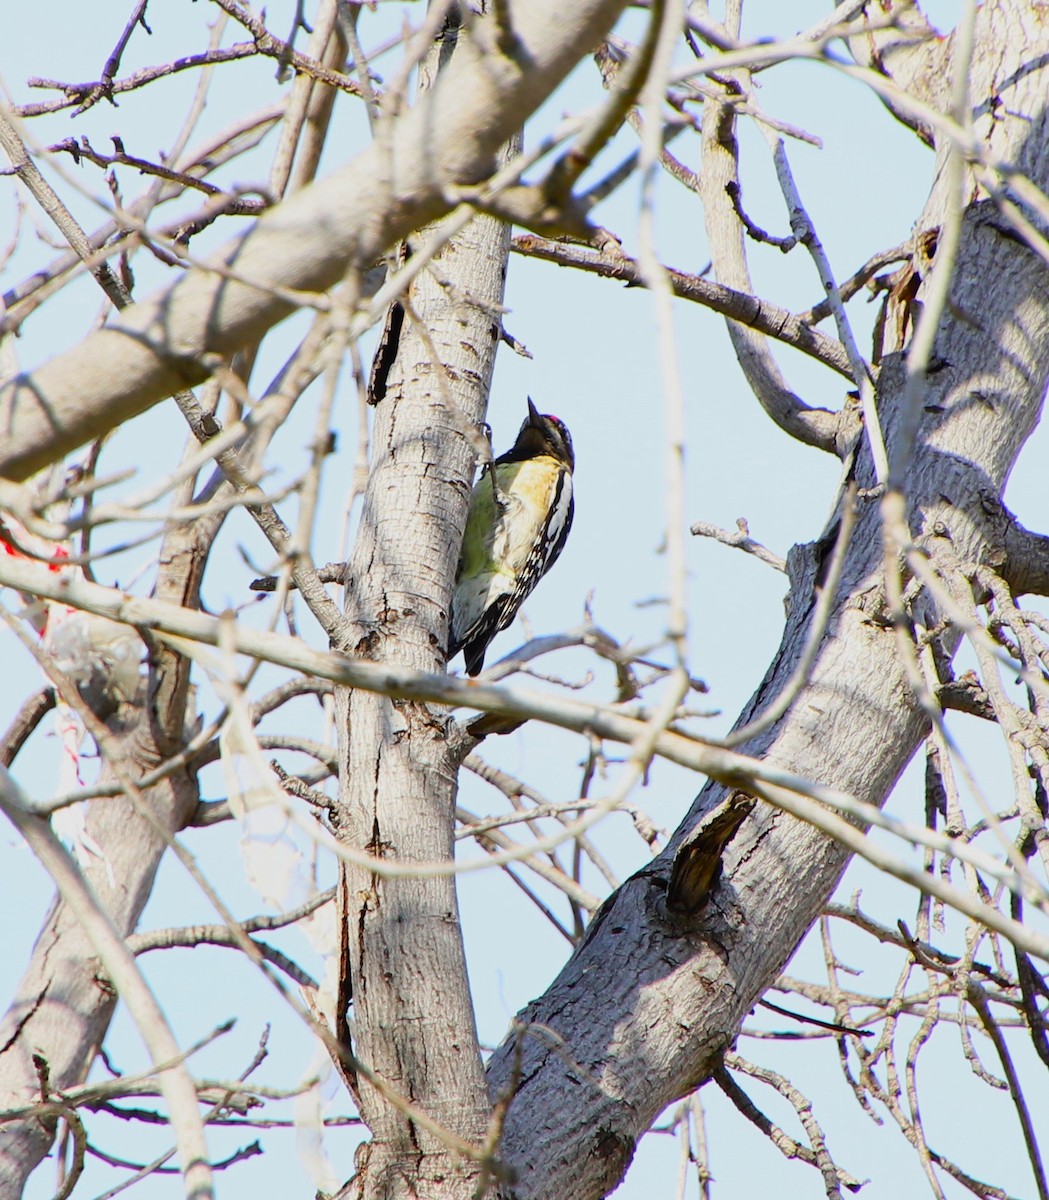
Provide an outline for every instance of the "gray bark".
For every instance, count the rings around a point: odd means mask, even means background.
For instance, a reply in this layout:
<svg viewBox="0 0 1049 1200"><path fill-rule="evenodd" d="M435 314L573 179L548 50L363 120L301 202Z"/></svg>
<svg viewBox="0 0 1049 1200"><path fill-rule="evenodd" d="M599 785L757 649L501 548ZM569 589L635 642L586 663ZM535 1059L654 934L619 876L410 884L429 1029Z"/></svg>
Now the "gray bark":
<svg viewBox="0 0 1049 1200"><path fill-rule="evenodd" d="M347 606L353 652L377 662L393 661L430 672L442 669L447 638L449 595L466 518L475 453L466 433L483 422L499 337L510 227L490 218L477 218L444 248L410 290L401 327L374 423L372 469L348 579ZM488 1105L459 922L454 878L385 878L345 865L340 916L352 983L355 1055L392 1088L453 1134L475 1146L484 1142ZM445 721L424 706L359 691L339 690L341 835L354 846L404 863L452 860L458 758ZM361 1078L358 1082L359 1107L373 1137L360 1156L354 1193L367 1200L428 1195L466 1199L476 1192L478 1169ZM448 37L426 66L421 83L428 88L453 68L461 47L450 54Z"/></svg>
<svg viewBox="0 0 1049 1200"><path fill-rule="evenodd" d="M697 820L726 797L725 786L706 786L667 850L611 897L550 989L518 1015L526 1028L520 1077L513 1075L516 1035L510 1035L489 1064L491 1095L517 1086L501 1149L518 1176L512 1194L521 1200L602 1197L619 1181L641 1134L666 1105L709 1079L746 1015L820 913L847 864L843 849L798 821L761 804L726 851L723 878L706 909L692 917L670 912L666 893L675 857ZM993 205L970 190L949 306L934 351L941 368L927 379L918 444L906 481L912 532L943 573L969 562L1002 561L998 499L1019 450L1039 419L1049 373L1049 272L1041 259L1000 224ZM882 804L924 734L925 721L904 677L891 628L884 620L879 504L868 498L862 504L836 605L810 684L777 726L745 749L787 770ZM1049 180L1049 141L1044 100L1049 91L1049 30L1026 4L1002 1L979 8L971 90L975 127L987 150L1021 167L1043 190ZM816 546L793 551L790 609L780 652L741 720L761 711L783 687L797 662L812 608ZM904 372L900 346L881 363L877 400L890 453L898 440ZM940 226L948 204L941 174L918 224L918 232ZM864 442L854 471L861 489L876 482ZM927 628L935 624L936 611L925 611Z"/></svg>
<svg viewBox="0 0 1049 1200"><path fill-rule="evenodd" d="M406 323L386 396L377 410L373 447L375 458L351 570L347 609L354 626L353 652L376 662L393 661L431 672L441 669L447 634L448 588L459 552L456 532L464 527L474 451L458 426L482 421L497 337L491 312L450 298L429 278L412 289L411 304L437 349L436 364L424 340ZM457 912L454 878L384 879L347 867L345 923L353 986L356 1054L394 1088L447 1128L476 1144L482 1140L487 1119L487 1097L477 1044ZM424 706L354 691L340 694L340 769L346 838L354 845L404 863L451 859L457 765L446 725ZM445 1177L443 1196L471 1195L470 1170L453 1171L447 1145L406 1119L362 1080L360 1106L373 1138L361 1195L400 1196ZM482 302L501 302L508 229L486 218L477 221L439 257L438 268L468 282L471 294ZM461 418L440 394L448 390Z"/></svg>

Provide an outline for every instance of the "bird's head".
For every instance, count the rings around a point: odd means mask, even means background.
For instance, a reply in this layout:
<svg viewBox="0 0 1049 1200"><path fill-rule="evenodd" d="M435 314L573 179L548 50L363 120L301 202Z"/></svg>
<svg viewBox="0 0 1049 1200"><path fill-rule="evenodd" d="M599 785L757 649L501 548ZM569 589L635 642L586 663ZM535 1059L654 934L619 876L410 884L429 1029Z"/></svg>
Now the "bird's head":
<svg viewBox="0 0 1049 1200"><path fill-rule="evenodd" d="M566 426L558 417L548 414L540 414L530 398L528 398L528 415L522 425L511 454L516 459L521 459L549 455L565 465L569 471L574 469L575 459L571 436Z"/></svg>

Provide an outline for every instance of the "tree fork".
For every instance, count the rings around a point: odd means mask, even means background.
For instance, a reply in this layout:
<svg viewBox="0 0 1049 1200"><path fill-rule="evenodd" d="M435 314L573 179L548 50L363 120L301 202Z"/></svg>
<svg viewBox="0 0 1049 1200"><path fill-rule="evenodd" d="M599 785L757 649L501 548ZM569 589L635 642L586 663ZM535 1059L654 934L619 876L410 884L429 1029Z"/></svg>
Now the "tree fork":
<svg viewBox="0 0 1049 1200"><path fill-rule="evenodd" d="M848 863L847 852L808 826L759 804L724 854L724 874L704 911L681 918L667 909L667 891L675 859L696 823L725 799L725 786L707 784L665 851L607 900L574 954L543 996L527 1006L488 1065L490 1091L499 1095L513 1074L522 1037L521 1086L507 1117L502 1146L503 1159L516 1171L513 1200L597 1200L619 1183L639 1138L666 1106L711 1078L744 1018L822 910ZM1038 421L1049 376L1049 271L1030 247L984 218L991 201L975 198L966 208L950 299L935 345L940 369L925 380L922 419L905 487L913 539L945 574L963 563L1001 562L1006 552L1001 521L987 497L1000 497L1018 452ZM886 617L879 504L868 499L858 516L835 610L808 685L779 724L741 749L799 774L881 805L921 741L927 721L908 683ZM1049 120L1045 108L1049 31L1023 4L1002 0L978 9L970 85L976 133L991 156L1019 167L1043 190L1049 180ZM780 651L738 724L759 713L789 681L802 649L816 582L813 548L799 547L790 555L791 603ZM903 346L882 361L878 381L878 410L890 451L899 439L906 378ZM917 230L937 228L952 200L940 171ZM866 443L861 443L854 473L861 490L876 483ZM934 599L918 597L926 629L939 623ZM944 45L935 42L926 51L938 60ZM938 141L940 163L952 147ZM910 53L907 68L922 73Z"/></svg>

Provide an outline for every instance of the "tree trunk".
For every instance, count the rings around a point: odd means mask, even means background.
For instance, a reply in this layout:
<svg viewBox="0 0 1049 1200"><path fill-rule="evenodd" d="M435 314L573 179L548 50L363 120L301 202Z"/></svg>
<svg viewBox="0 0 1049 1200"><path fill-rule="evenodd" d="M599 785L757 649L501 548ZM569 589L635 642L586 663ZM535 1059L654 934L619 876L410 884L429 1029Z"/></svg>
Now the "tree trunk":
<svg viewBox="0 0 1049 1200"><path fill-rule="evenodd" d="M37 940L30 963L0 1027L0 1110L30 1105L42 1099L41 1073L33 1059L39 1059L51 1090L57 1092L83 1082L108 1029L117 997L102 972L93 948L81 928L77 914L57 899ZM93 859L82 870L119 931L125 936L134 930L148 897L167 842L137 813L131 801L121 796L93 804L87 819L88 832L106 857L104 862ZM56 1121L34 1119L5 1124L0 1139L0 1197L19 1197L29 1175L49 1151L55 1135ZM184 772L146 791L145 800L157 821L171 834L183 827L199 801L195 784ZM124 760L129 771L136 776L142 772L130 756ZM116 883L111 885L106 863Z"/></svg>
<svg viewBox="0 0 1049 1200"><path fill-rule="evenodd" d="M52 1092L83 1083L105 1037L117 999L73 910L56 898L37 939L30 962L0 1027L0 1110L29 1105L43 1099L39 1061ZM134 931L152 890L156 873L169 842L160 831L172 835L185 827L200 800L195 775L183 767L142 794L156 827L125 795L91 803L86 819L87 833L103 853L82 866L83 873L118 931L125 936ZM182 748L189 695L189 661L163 645L152 648L144 704L124 706L105 723L113 741L103 764L102 780L137 779ZM194 608L199 607L199 586L207 554L222 514L171 531L162 542L156 598ZM48 1152L55 1137L56 1121L35 1119L5 1124L0 1142L0 1196L20 1196L28 1177Z"/></svg>
<svg viewBox="0 0 1049 1200"><path fill-rule="evenodd" d="M628 881L599 912L582 943L547 992L518 1016L538 1031L525 1037L519 1077L514 1077L515 1034L509 1036L489 1064L491 1095L517 1085L501 1153L517 1173L515 1200L600 1197L619 1182L640 1136L664 1107L709 1078L745 1017L823 909L848 862L844 849L801 822L761 803L724 854L724 876L705 909L691 917L669 911L666 892L675 857L698 818L725 798L724 786L709 784L663 854ZM1043 260L1011 232L991 200L969 187L953 284L934 352L937 369L925 382L921 425L905 486L914 538L943 574L980 561L1000 564L1005 552L1000 495L1018 452L1039 419L1049 373L1049 273ZM904 676L884 598L880 507L869 453L864 440L854 469L862 500L834 611L808 686L774 728L743 749L792 772L880 805L918 746L927 725ZM983 151L1020 167L1041 189L1049 182L1049 140L1044 102L1049 90L1049 27L1025 4L1001 1L977 9L971 109ZM740 721L766 708L794 672L812 612L819 546L798 547L791 555L791 605L779 654ZM899 443L905 374L902 347L894 346L879 365L878 407L891 458ZM918 225L918 234L941 227L949 204L942 170ZM933 601L922 595L925 627L935 627ZM926 44L926 56L942 55L942 43ZM882 175L891 187L891 165L881 164ZM907 66L921 74L911 47Z"/></svg>
<svg viewBox="0 0 1049 1200"><path fill-rule="evenodd" d="M449 598L466 517L475 452L465 433L483 423L500 330L510 227L490 218L478 218L448 244L410 289L374 424L372 468L348 581L347 614L353 623L352 652L375 661L393 661L427 671L441 671L447 642ZM385 878L345 865L343 914L352 982L355 1054L392 1089L457 1137L479 1146L488 1122L488 1104L460 930L454 877ZM352 690L338 697L342 834L352 845L405 864L452 860L458 759L446 719L419 705ZM365 1200L424 1196L471 1197L479 1169L361 1078L359 1082L360 1112L372 1133L354 1187ZM455 57L448 31L423 73L437 68L436 57Z"/></svg>

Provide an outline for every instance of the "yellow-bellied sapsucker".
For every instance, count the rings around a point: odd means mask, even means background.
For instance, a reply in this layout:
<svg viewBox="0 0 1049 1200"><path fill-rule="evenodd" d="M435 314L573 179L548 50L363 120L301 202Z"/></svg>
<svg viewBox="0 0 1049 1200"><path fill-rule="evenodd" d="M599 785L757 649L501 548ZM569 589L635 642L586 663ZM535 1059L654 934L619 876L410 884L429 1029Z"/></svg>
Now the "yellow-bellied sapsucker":
<svg viewBox="0 0 1049 1200"><path fill-rule="evenodd" d="M474 485L452 601L449 659L463 649L467 673L473 677L482 669L486 649L496 634L512 622L522 603L561 554L574 517L572 474L575 462L571 437L563 422L554 416L540 414L529 398L529 413L511 450L494 460L494 480L487 469Z"/></svg>

